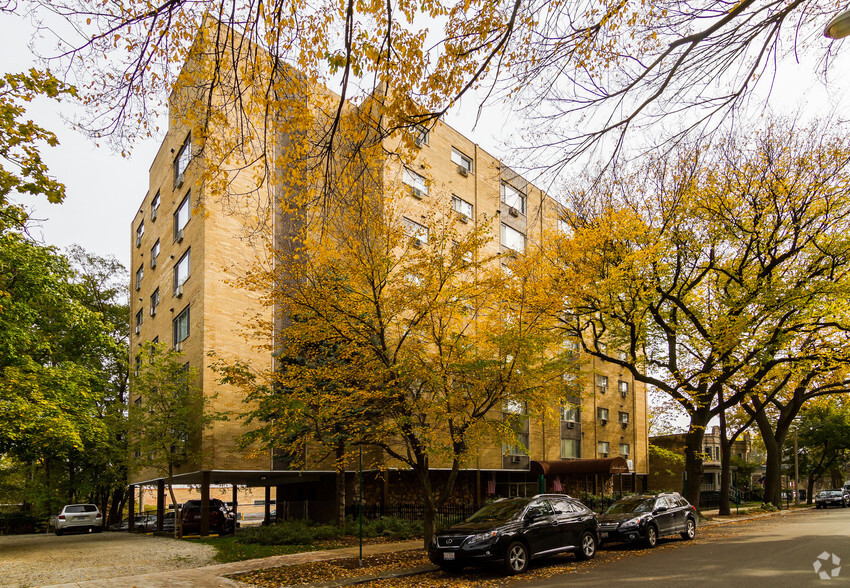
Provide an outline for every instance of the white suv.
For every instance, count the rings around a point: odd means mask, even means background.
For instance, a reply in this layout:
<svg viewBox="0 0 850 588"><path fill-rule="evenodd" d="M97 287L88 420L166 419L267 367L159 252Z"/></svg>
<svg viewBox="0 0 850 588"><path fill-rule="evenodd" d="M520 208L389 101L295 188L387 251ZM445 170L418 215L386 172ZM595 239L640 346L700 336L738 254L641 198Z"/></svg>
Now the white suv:
<svg viewBox="0 0 850 588"><path fill-rule="evenodd" d="M61 535L66 531L82 529L86 531L101 532L103 529L103 517L97 506L93 504L75 504L71 505L66 505L59 514L56 520L55 535Z"/></svg>

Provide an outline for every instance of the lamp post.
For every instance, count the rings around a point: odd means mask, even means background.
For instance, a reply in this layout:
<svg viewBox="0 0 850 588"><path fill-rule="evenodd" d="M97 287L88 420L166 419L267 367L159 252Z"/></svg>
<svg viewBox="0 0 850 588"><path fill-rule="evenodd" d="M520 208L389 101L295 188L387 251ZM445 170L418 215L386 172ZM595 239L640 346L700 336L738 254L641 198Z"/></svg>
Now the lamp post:
<svg viewBox="0 0 850 588"><path fill-rule="evenodd" d="M845 10L845 11L835 16L826 26L824 30L824 36L833 39L840 39L850 35L850 10Z"/></svg>

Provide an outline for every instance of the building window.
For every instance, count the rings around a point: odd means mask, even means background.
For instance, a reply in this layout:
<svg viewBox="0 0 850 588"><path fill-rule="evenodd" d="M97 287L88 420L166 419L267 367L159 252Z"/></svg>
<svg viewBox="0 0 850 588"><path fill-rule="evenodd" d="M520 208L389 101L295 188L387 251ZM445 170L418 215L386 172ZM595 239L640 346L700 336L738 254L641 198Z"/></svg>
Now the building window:
<svg viewBox="0 0 850 588"><path fill-rule="evenodd" d="M137 269L136 276L135 288L137 291L140 290L143 277L144 269L144 264Z"/></svg>
<svg viewBox="0 0 850 588"><path fill-rule="evenodd" d="M405 233L413 239L418 239L423 244L428 243L428 228L404 216L403 220Z"/></svg>
<svg viewBox="0 0 850 588"><path fill-rule="evenodd" d="M568 422L579 422L579 409L575 406L569 403L564 402L561 407L561 421Z"/></svg>
<svg viewBox="0 0 850 588"><path fill-rule="evenodd" d="M609 414L609 410L605 408L597 408L597 419L601 422L607 422L608 420Z"/></svg>
<svg viewBox="0 0 850 588"><path fill-rule="evenodd" d="M191 216L190 198L190 194L187 194L181 202L174 214L174 237L176 241L181 241L183 237L183 231Z"/></svg>
<svg viewBox="0 0 850 588"><path fill-rule="evenodd" d="M620 452L621 456L628 458L630 454L630 444L625 443L621 443L620 446Z"/></svg>
<svg viewBox="0 0 850 588"><path fill-rule="evenodd" d="M189 133L179 151L174 161L174 185L179 188L183 182L183 177L186 170L191 159L191 133Z"/></svg>
<svg viewBox="0 0 850 588"><path fill-rule="evenodd" d="M418 198L429 195L429 188L426 178L405 167L403 170L403 183L410 187L412 195Z"/></svg>
<svg viewBox="0 0 850 588"><path fill-rule="evenodd" d="M610 443L605 441L599 441L598 444L598 453L600 457L607 457L609 453L610 449Z"/></svg>
<svg viewBox="0 0 850 588"><path fill-rule="evenodd" d="M451 161L457 165L458 172L465 176L473 172L473 160L455 148L452 148L451 155Z"/></svg>
<svg viewBox="0 0 850 588"><path fill-rule="evenodd" d="M621 424L628 425L629 421L629 413L620 411L622 412L619 412L619 421Z"/></svg>
<svg viewBox="0 0 850 588"><path fill-rule="evenodd" d="M151 213L150 215L151 221L155 221L158 215L158 209L160 205L161 200L159 191L158 190L151 202Z"/></svg>
<svg viewBox="0 0 850 588"><path fill-rule="evenodd" d="M181 287L188 279L190 275L190 255L191 249L188 249L174 267L174 289L175 293L179 293Z"/></svg>
<svg viewBox="0 0 850 588"><path fill-rule="evenodd" d="M508 456L523 456L527 455L526 448L528 447L529 435L524 433L518 433L516 436L516 444L507 445L505 451Z"/></svg>
<svg viewBox="0 0 850 588"><path fill-rule="evenodd" d="M628 395L629 385L627 381L625 381L619 380L618 383L618 389L622 397L626 397L627 393Z"/></svg>
<svg viewBox="0 0 850 588"><path fill-rule="evenodd" d="M471 218L473 215L473 205L457 196L453 195L452 198L452 206L453 210L460 214L464 217Z"/></svg>
<svg viewBox="0 0 850 588"><path fill-rule="evenodd" d="M503 223L501 225L501 245L518 252L524 252L525 246L525 235Z"/></svg>
<svg viewBox="0 0 850 588"><path fill-rule="evenodd" d="M153 247L151 249L151 258L150 265L152 269L156 268L158 260L158 256L160 252L160 240L157 240Z"/></svg>
<svg viewBox="0 0 850 588"><path fill-rule="evenodd" d="M576 439L561 439L561 459L576 458L580 458L580 442Z"/></svg>
<svg viewBox="0 0 850 588"><path fill-rule="evenodd" d="M142 358L140 354L135 355L135 361L134 376L138 377L141 369L142 362Z"/></svg>
<svg viewBox="0 0 850 588"><path fill-rule="evenodd" d="M176 345L188 338L190 330L189 324L190 314L189 305L173 320L173 336L174 344Z"/></svg>
<svg viewBox="0 0 850 588"><path fill-rule="evenodd" d="M159 289L158 287L150 297L150 312L151 316L155 316L158 305L160 301Z"/></svg>
<svg viewBox="0 0 850 588"><path fill-rule="evenodd" d="M720 461L720 448L719 446L715 446L715 459L716 461Z"/></svg>
<svg viewBox="0 0 850 588"><path fill-rule="evenodd" d="M608 377L603 375L597 375L596 380L597 386L599 393L603 394L607 393L608 387Z"/></svg>
<svg viewBox="0 0 850 588"><path fill-rule="evenodd" d="M421 125L416 125L413 129L413 136L415 145L420 146L429 144L429 130L425 126Z"/></svg>
<svg viewBox="0 0 850 588"><path fill-rule="evenodd" d="M140 326L142 325L143 321L143 308L136 313L135 320L135 333L138 334L140 330Z"/></svg>
<svg viewBox="0 0 850 588"><path fill-rule="evenodd" d="M143 235L145 230L144 225L144 221L141 221L136 230L136 247L140 247L141 246L142 238Z"/></svg>
<svg viewBox="0 0 850 588"><path fill-rule="evenodd" d="M507 183L501 183L501 202L515 209L520 213L525 214L526 212L526 199L525 195Z"/></svg>

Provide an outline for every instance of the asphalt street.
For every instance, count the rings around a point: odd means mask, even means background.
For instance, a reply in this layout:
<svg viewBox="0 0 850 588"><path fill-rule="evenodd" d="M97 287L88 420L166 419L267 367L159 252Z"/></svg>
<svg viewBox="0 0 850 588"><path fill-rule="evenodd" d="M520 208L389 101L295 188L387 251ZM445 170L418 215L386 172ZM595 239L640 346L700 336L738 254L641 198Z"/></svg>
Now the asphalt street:
<svg viewBox="0 0 850 588"><path fill-rule="evenodd" d="M606 562L577 573L552 575L546 579L517 584L521 586L563 586L567 585L600 586L644 585L681 587L685 583L700 586L717 586L782 587L850 585L850 509L805 511L728 526L714 538L681 545L678 539L669 539L656 550L646 550L640 555Z"/></svg>

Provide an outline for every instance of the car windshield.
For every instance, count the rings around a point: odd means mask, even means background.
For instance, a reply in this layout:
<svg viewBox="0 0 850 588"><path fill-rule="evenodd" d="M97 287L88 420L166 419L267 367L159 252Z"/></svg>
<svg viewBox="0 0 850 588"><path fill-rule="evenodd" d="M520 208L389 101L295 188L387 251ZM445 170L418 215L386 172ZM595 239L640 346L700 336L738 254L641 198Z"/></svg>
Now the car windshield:
<svg viewBox="0 0 850 588"><path fill-rule="evenodd" d="M94 505L69 505L65 507L65 513L79 513L96 512L98 508Z"/></svg>
<svg viewBox="0 0 850 588"><path fill-rule="evenodd" d="M530 501L529 499L519 498L495 502L485 506L467 519L468 522L506 521L518 516Z"/></svg>
<svg viewBox="0 0 850 588"><path fill-rule="evenodd" d="M624 499L613 504L605 511L605 514L616 514L639 513L652 512L655 502L655 498L636 497Z"/></svg>
<svg viewBox="0 0 850 588"><path fill-rule="evenodd" d="M842 492L840 491L826 491L821 493L823 494L823 495L831 497L838 497L842 496Z"/></svg>

